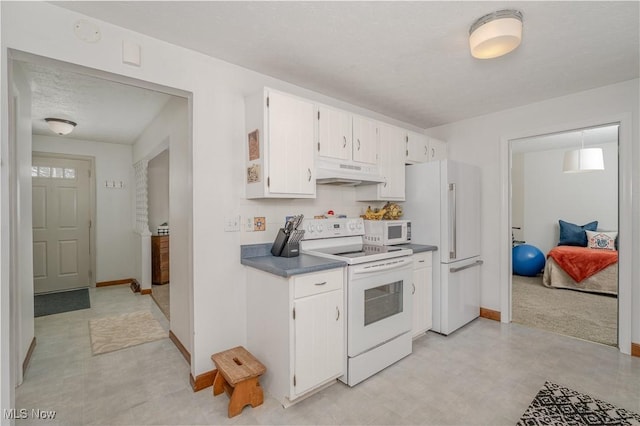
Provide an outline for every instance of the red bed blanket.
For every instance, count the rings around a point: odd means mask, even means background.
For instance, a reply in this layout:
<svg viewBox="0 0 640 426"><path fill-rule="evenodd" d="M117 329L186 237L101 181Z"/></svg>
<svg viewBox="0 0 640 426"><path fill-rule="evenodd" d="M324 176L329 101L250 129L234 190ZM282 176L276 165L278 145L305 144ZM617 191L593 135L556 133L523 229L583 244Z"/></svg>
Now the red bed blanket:
<svg viewBox="0 0 640 426"><path fill-rule="evenodd" d="M563 246L557 246L550 251L547 256L553 258L558 265L572 278L577 282L579 282L597 273L609 266L616 263L618 259L618 252L614 250L593 249L585 247Z"/></svg>

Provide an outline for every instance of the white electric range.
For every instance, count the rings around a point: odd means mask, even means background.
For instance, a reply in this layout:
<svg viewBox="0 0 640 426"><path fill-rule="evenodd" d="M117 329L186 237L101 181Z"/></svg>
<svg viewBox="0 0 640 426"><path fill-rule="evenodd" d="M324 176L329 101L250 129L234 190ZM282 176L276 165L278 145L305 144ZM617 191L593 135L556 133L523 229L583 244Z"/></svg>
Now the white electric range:
<svg viewBox="0 0 640 426"><path fill-rule="evenodd" d="M412 249L391 246L374 246L364 244L364 221L360 218L341 218L337 219L305 219L300 227L305 230L305 235L300 244L300 253L345 261L348 265L346 274L345 301L347 316L345 374L339 380L353 386L411 353L412 301Z"/></svg>

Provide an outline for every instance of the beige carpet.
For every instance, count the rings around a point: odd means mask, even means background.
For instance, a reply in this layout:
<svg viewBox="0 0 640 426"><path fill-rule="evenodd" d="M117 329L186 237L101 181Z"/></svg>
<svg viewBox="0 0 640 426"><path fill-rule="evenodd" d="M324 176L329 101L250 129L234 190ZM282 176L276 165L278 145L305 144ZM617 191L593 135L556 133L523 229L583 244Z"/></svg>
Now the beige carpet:
<svg viewBox="0 0 640 426"><path fill-rule="evenodd" d="M613 346L617 346L617 298L613 296L595 294L563 289L546 288L542 284L542 277L525 277L514 275L512 291L512 315L513 322L557 333Z"/></svg>
<svg viewBox="0 0 640 426"><path fill-rule="evenodd" d="M170 319L170 284L164 284L162 285L152 285L152 291L151 295L156 304L163 313L167 319Z"/></svg>
<svg viewBox="0 0 640 426"><path fill-rule="evenodd" d="M89 321L90 334L92 351L94 355L110 352L168 337L167 333L149 311L140 311L117 316L95 319Z"/></svg>

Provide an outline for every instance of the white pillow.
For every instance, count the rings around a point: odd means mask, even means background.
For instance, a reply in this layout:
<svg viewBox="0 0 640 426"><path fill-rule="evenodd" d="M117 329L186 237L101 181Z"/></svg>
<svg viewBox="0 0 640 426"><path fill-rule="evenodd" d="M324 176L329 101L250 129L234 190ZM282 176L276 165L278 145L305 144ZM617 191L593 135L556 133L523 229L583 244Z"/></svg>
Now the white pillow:
<svg viewBox="0 0 640 426"><path fill-rule="evenodd" d="M586 233L588 242L587 247L589 248L598 249L615 250L615 240L618 233L615 231L585 231Z"/></svg>

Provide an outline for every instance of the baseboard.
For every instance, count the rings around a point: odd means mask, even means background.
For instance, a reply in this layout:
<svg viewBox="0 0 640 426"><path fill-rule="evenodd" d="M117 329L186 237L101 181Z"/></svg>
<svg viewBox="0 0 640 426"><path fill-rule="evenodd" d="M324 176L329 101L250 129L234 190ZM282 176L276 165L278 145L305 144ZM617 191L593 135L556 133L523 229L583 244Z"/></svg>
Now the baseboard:
<svg viewBox="0 0 640 426"><path fill-rule="evenodd" d="M36 346L36 339L34 336L31 343L24 360L22 368L23 368L23 375L26 374L26 371L29 365L30 361L31 358Z"/></svg>
<svg viewBox="0 0 640 426"><path fill-rule="evenodd" d="M216 368L213 370L199 375L194 379L193 375L190 375L190 382L194 392L197 392L212 386L217 372Z"/></svg>
<svg viewBox="0 0 640 426"><path fill-rule="evenodd" d="M141 295L153 294L152 293L152 289L141 289L140 291Z"/></svg>
<svg viewBox="0 0 640 426"><path fill-rule="evenodd" d="M640 343L631 343L631 355L636 357L640 357Z"/></svg>
<svg viewBox="0 0 640 426"><path fill-rule="evenodd" d="M131 282L135 280L132 278L126 278L128 279L124 279L109 281L97 282L95 287L103 287L117 285L128 284L133 283Z"/></svg>
<svg viewBox="0 0 640 426"><path fill-rule="evenodd" d="M191 364L191 356L189 352L171 330L169 332L169 337L170 339L178 349L181 353L189 365Z"/></svg>
<svg viewBox="0 0 640 426"><path fill-rule="evenodd" d="M131 290L135 293L140 292L141 288L141 287L138 281L134 278L135 279L132 279L130 286Z"/></svg>
<svg viewBox="0 0 640 426"><path fill-rule="evenodd" d="M480 317L488 319L497 321L501 321L501 312L481 307L480 310Z"/></svg>

